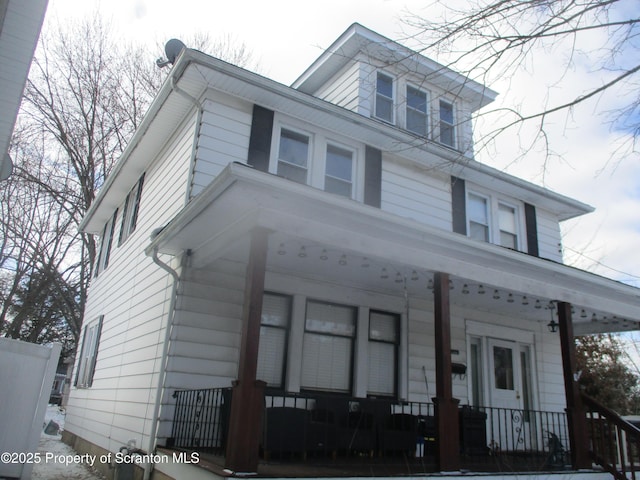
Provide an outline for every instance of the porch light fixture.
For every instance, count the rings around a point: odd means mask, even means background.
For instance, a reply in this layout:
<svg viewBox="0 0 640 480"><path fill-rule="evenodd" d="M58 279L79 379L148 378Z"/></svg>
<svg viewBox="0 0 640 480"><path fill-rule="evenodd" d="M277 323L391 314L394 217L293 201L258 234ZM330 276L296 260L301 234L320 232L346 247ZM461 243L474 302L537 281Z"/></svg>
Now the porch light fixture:
<svg viewBox="0 0 640 480"><path fill-rule="evenodd" d="M286 253L285 247L284 243L280 243L277 253L279 254L277 255L285 255Z"/></svg>
<svg viewBox="0 0 640 480"><path fill-rule="evenodd" d="M509 293L507 300L508 303L514 303L514 298L512 293Z"/></svg>
<svg viewBox="0 0 640 480"><path fill-rule="evenodd" d="M500 299L500 294L498 290L496 289L495 288L493 295L493 299L496 300Z"/></svg>
<svg viewBox="0 0 640 480"><path fill-rule="evenodd" d="M299 249L298 257L303 258L307 257L306 249L305 246L301 246L300 251Z"/></svg>
<svg viewBox="0 0 640 480"><path fill-rule="evenodd" d="M403 277L400 272L397 272L395 280L395 283L403 283L404 280Z"/></svg>
<svg viewBox="0 0 640 480"><path fill-rule="evenodd" d="M342 266L348 265L347 264L347 258L345 254L343 254L340 258L338 263Z"/></svg>
<svg viewBox="0 0 640 480"><path fill-rule="evenodd" d="M413 270L412 273L411 279L412 281L416 281L419 280L419 276L416 270Z"/></svg>
<svg viewBox="0 0 640 480"><path fill-rule="evenodd" d="M476 292L480 295L486 294L485 293L485 289L483 285L481 283L478 288L478 292Z"/></svg>
<svg viewBox="0 0 640 480"><path fill-rule="evenodd" d="M555 333L559 330L558 329L559 324L552 318L550 322L547 325L548 328L551 333Z"/></svg>
<svg viewBox="0 0 640 480"><path fill-rule="evenodd" d="M380 278L383 279L387 279L389 276L386 268L383 268L381 272Z"/></svg>
<svg viewBox="0 0 640 480"><path fill-rule="evenodd" d="M428 282L427 288L430 290L433 290L434 288L434 284L432 279L430 278Z"/></svg>
<svg viewBox="0 0 640 480"><path fill-rule="evenodd" d="M522 301L522 305L524 305L525 306L529 304L529 300L528 300L527 296L523 296Z"/></svg>
<svg viewBox="0 0 640 480"><path fill-rule="evenodd" d="M584 308L583 310L582 308L581 313L581 318L587 318L587 314Z"/></svg>
<svg viewBox="0 0 640 480"><path fill-rule="evenodd" d="M321 253L320 258L321 260L326 261L328 258L328 253L326 249L323 249Z"/></svg>
<svg viewBox="0 0 640 480"><path fill-rule="evenodd" d="M536 309L541 309L542 307L542 305L539 299L536 299L536 301L534 307Z"/></svg>
<svg viewBox="0 0 640 480"><path fill-rule="evenodd" d="M469 291L468 284L465 283L463 286L462 291L463 294L469 294Z"/></svg>

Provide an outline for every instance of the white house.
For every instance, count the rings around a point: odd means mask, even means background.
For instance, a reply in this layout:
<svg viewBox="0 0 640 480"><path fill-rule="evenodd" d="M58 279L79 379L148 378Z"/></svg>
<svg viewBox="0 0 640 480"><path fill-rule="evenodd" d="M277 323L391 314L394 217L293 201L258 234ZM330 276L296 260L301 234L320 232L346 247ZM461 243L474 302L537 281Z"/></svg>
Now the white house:
<svg viewBox="0 0 640 480"><path fill-rule="evenodd" d="M563 264L559 222L592 212L589 206L474 161L470 115L493 100L496 93L356 23L349 28L289 87L189 48L182 50L145 118L82 223L83 230L103 237L97 271L91 287L66 420L65 440L82 452L116 452L128 444L146 454L139 462L146 478L213 478L240 472L300 477L307 466L318 476L366 475L372 465L388 475L461 470L546 470L591 467L582 403L574 378L573 335L639 329L640 290ZM198 465L188 464L174 452L197 452ZM299 470L283 474L293 463Z"/></svg>

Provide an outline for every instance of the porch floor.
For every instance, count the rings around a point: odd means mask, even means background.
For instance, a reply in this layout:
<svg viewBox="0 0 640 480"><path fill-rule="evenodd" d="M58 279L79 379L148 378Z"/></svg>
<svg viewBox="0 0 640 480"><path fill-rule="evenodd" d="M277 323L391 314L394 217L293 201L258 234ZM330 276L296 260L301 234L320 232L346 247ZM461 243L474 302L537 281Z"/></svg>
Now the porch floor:
<svg viewBox="0 0 640 480"><path fill-rule="evenodd" d="M412 458L399 456L391 458L387 457L352 456L333 459L325 457L316 457L286 456L268 460L260 459L257 475L251 475L263 478L301 478L389 477L434 474L438 474L435 457L431 456ZM498 457L472 458L463 458L460 473L465 474L499 473L503 474L516 473L570 473L570 467L551 470L545 467L545 458L540 457L537 461L517 455L502 454ZM234 476L224 467L225 461L224 456L200 452L199 466L221 477ZM163 452L169 454L184 450L161 448Z"/></svg>

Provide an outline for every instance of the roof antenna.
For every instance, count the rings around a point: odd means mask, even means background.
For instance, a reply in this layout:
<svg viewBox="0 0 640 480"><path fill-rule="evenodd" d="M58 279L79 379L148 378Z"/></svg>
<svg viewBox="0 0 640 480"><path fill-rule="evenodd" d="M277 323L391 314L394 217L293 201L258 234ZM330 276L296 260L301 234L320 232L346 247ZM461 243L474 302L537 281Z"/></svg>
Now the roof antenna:
<svg viewBox="0 0 640 480"><path fill-rule="evenodd" d="M178 56L186 47L184 43L180 40L176 39L170 39L165 45L165 52L167 59L167 61L161 57L156 60L156 64L159 68L163 68L170 64L173 65L175 61Z"/></svg>

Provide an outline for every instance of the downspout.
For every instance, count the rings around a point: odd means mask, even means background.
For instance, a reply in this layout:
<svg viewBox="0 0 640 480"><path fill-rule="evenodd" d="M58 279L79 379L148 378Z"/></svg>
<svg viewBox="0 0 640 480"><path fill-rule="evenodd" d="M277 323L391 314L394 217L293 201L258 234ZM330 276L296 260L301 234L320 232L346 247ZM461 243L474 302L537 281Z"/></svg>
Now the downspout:
<svg viewBox="0 0 640 480"><path fill-rule="evenodd" d="M161 261L158 257L158 248L153 248L152 258L153 262L161 268L169 273L173 279L173 283L171 291L170 303L161 359L159 375L156 391L149 442L147 453L152 454L155 450L155 443L158 426L162 395L166 374L166 369L168 360L169 344L171 340L171 335L173 331L175 314L175 306L178 288L180 280L179 275L173 268ZM144 464L144 480L149 480L153 467L152 461Z"/></svg>

